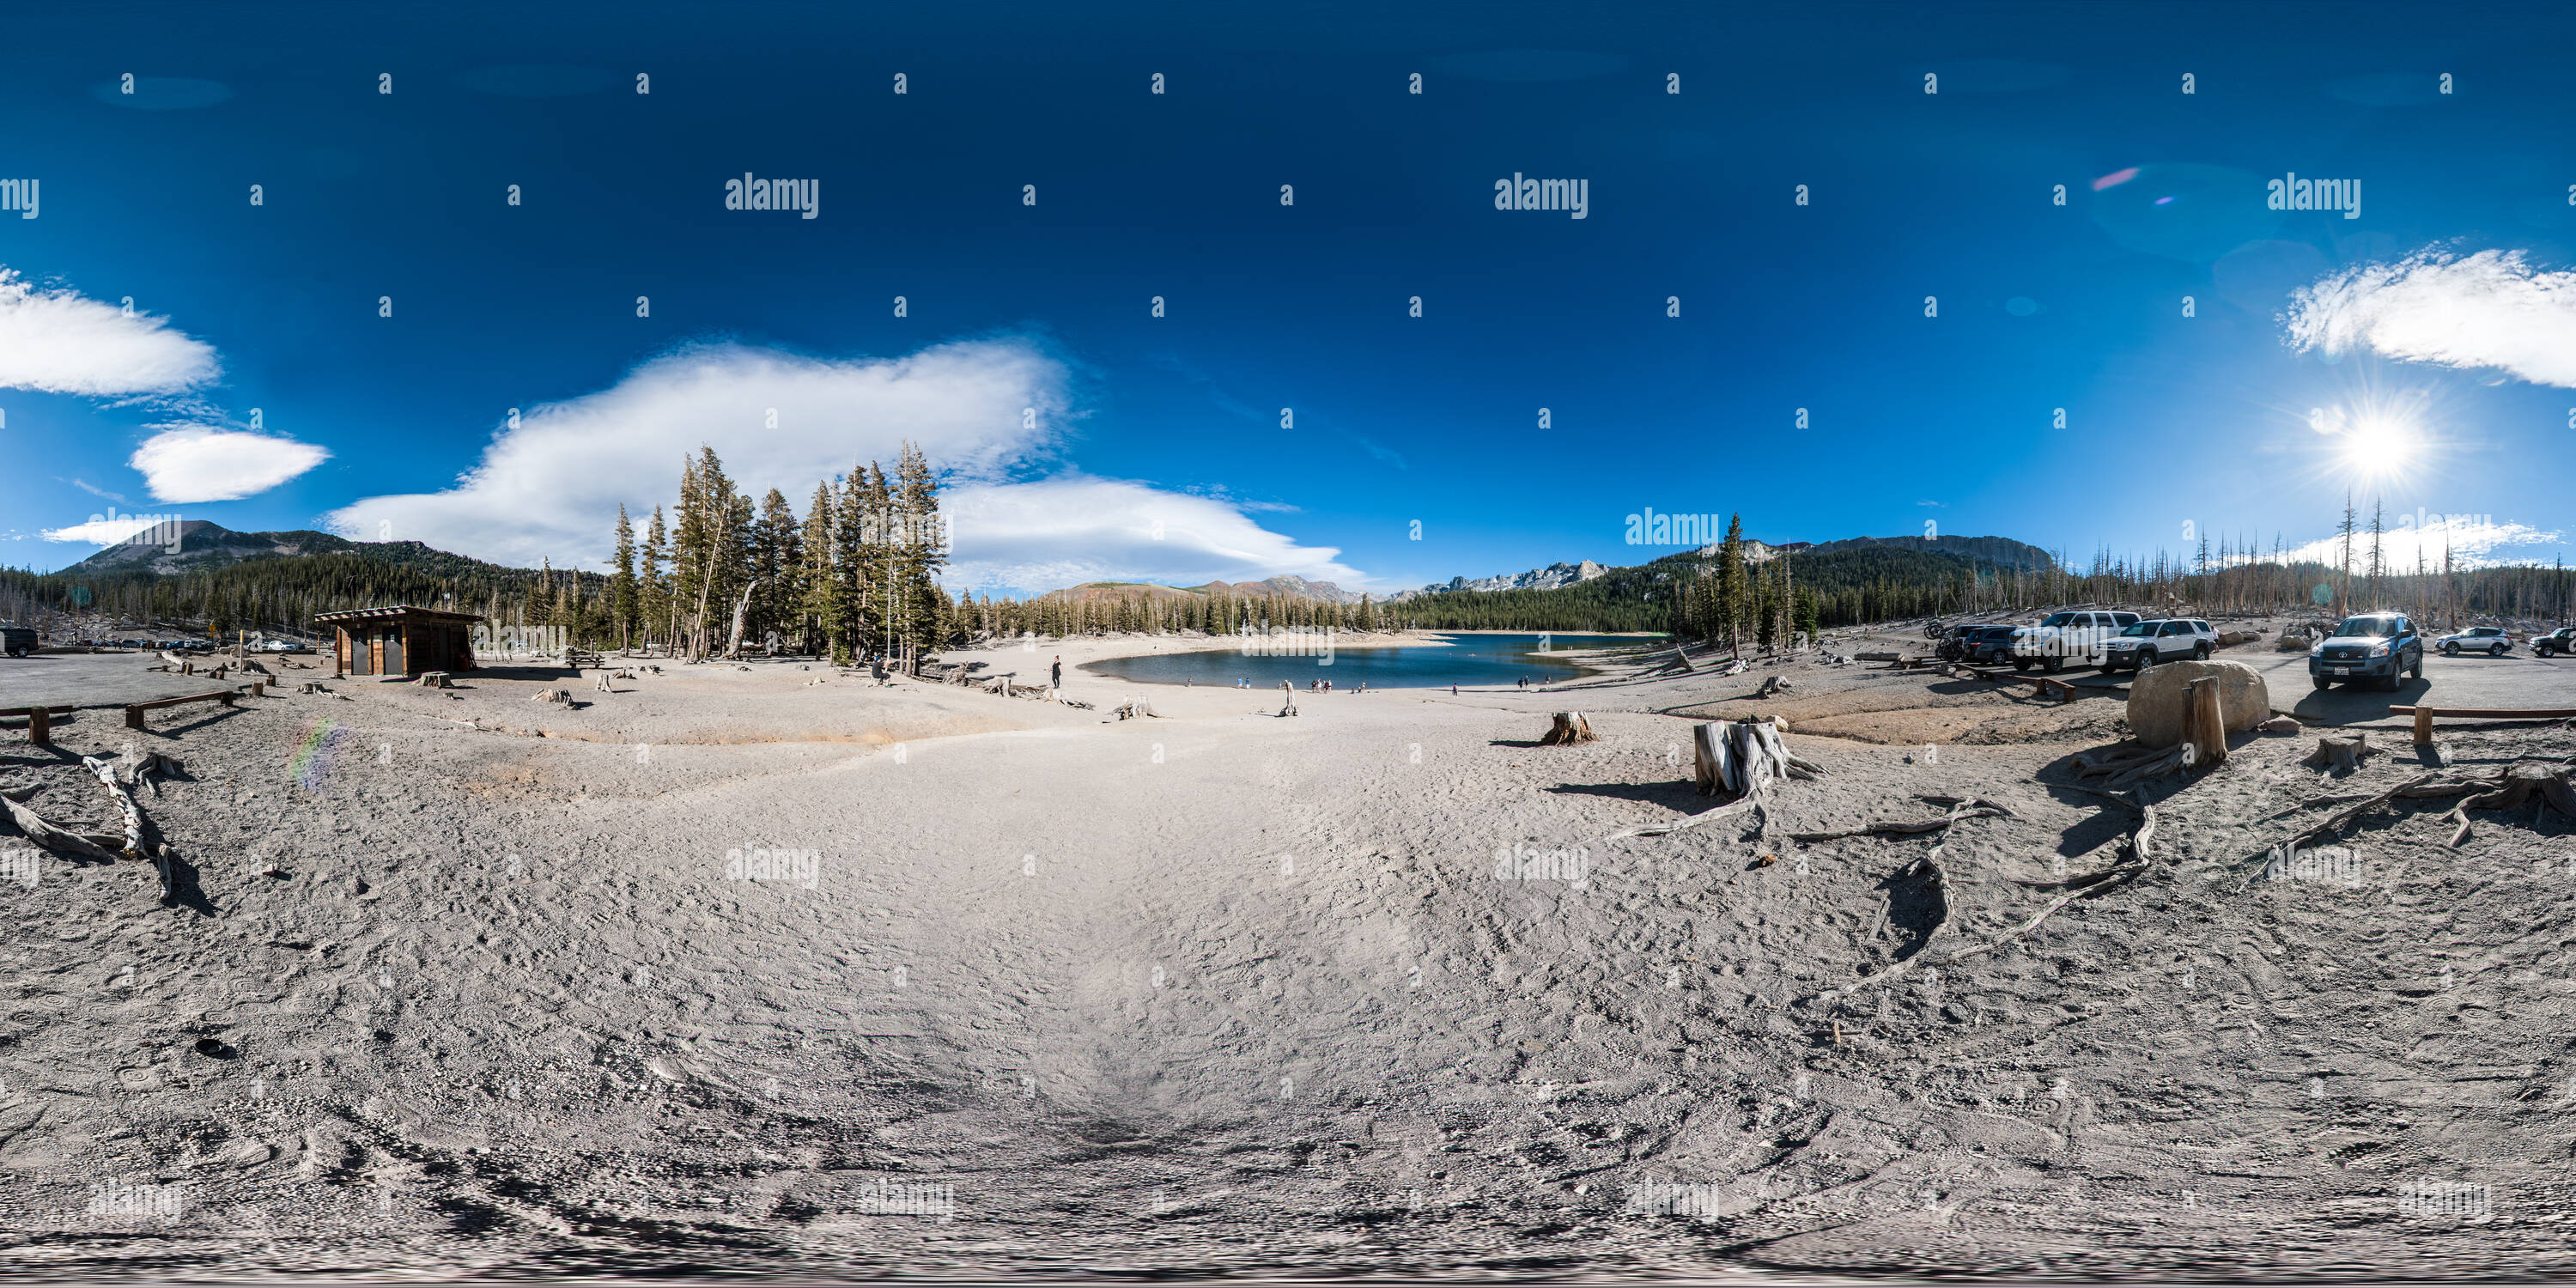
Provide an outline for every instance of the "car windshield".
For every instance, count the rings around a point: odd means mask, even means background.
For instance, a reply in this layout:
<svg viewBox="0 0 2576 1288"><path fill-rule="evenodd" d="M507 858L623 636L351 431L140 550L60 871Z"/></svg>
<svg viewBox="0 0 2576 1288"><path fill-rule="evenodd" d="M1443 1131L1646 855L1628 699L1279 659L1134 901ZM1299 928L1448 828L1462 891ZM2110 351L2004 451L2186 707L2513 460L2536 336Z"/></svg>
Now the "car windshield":
<svg viewBox="0 0 2576 1288"><path fill-rule="evenodd" d="M2039 624L2043 627L2061 627L2071 622L2076 615L2072 613L2057 613L2046 618Z"/></svg>
<svg viewBox="0 0 2576 1288"><path fill-rule="evenodd" d="M2130 626L2119 633L2124 637L2147 636L2154 634L2159 624L2155 622L2141 622Z"/></svg>
<svg viewBox="0 0 2576 1288"><path fill-rule="evenodd" d="M2337 629L2336 634L2344 637L2388 638L2395 634L2394 619L2382 617L2353 617L2345 620Z"/></svg>

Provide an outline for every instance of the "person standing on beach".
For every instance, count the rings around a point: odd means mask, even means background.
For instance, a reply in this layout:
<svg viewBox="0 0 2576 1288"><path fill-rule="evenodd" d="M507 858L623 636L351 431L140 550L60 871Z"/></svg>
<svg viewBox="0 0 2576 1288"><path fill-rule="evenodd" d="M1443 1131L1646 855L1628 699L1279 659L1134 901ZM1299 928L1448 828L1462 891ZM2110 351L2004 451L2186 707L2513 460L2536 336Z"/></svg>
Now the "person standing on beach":
<svg viewBox="0 0 2576 1288"><path fill-rule="evenodd" d="M1061 688L1061 655L1057 655L1051 664L1050 681L1050 688Z"/></svg>

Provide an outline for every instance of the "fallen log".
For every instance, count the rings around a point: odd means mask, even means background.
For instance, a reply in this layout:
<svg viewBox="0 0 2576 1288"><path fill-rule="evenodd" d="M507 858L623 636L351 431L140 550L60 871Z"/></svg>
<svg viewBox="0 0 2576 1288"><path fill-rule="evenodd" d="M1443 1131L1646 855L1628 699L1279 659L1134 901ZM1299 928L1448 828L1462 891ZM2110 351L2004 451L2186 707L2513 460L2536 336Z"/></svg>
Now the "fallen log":
<svg viewBox="0 0 2576 1288"><path fill-rule="evenodd" d="M54 825L17 800L7 795L0 795L0 807L4 807L12 822L27 839L46 849L60 853L113 862L118 856L105 848L105 843L116 843L121 838L74 833Z"/></svg>
<svg viewBox="0 0 2576 1288"><path fill-rule="evenodd" d="M127 857L140 857L143 853L143 821L139 808L124 784L120 783L110 762L93 757L83 756L82 763L109 792L122 812L125 830L123 852Z"/></svg>

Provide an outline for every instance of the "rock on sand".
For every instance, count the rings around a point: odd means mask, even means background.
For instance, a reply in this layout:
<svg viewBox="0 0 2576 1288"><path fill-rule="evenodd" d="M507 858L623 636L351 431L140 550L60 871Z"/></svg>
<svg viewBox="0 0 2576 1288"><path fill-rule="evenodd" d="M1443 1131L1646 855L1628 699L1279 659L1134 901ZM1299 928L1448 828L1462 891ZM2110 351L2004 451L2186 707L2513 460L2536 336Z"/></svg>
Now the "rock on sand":
<svg viewBox="0 0 2576 1288"><path fill-rule="evenodd" d="M2247 664L2228 661L2185 661L2152 666L2137 676L2130 689L2127 718L2132 734L2148 747L2170 747L2184 740L2187 685L2212 676L2220 683L2222 720L2229 733L2249 730L2274 715L2263 675Z"/></svg>

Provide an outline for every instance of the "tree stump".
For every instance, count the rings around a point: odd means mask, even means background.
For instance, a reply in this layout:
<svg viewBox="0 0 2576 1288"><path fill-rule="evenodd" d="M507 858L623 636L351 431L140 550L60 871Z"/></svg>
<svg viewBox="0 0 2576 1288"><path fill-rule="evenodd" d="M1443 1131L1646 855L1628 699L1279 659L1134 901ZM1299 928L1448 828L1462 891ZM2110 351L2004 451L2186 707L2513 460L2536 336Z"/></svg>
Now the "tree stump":
<svg viewBox="0 0 2576 1288"><path fill-rule="evenodd" d="M1748 720L1694 725L1694 778L1702 793L1739 797L1758 790L1771 781L1793 777L1815 778L1822 768L1788 752L1776 724L1766 721Z"/></svg>
<svg viewBox="0 0 2576 1288"><path fill-rule="evenodd" d="M2185 723L2185 740L2193 749L2192 763L2203 768L2213 767L2226 759L2228 752L2225 723L2220 698L2220 685L2212 680L2201 680L2187 686L2186 694L2189 707Z"/></svg>
<svg viewBox="0 0 2576 1288"><path fill-rule="evenodd" d="M1540 740L1539 745L1550 746L1597 741L1599 737L1592 731L1584 715L1576 712L1557 712L1552 715L1552 727Z"/></svg>
<svg viewBox="0 0 2576 1288"><path fill-rule="evenodd" d="M2347 737L2322 736L2315 749L2303 760L2303 764L2336 772L2351 772L2360 768L2362 761L2374 751L2368 744L2366 730Z"/></svg>

